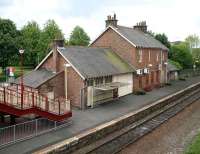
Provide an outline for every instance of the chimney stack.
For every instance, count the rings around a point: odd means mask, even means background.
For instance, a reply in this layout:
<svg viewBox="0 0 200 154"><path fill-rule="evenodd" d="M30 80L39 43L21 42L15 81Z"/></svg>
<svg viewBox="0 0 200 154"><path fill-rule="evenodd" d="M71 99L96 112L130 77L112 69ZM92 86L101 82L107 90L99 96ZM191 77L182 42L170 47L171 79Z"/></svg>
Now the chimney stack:
<svg viewBox="0 0 200 154"><path fill-rule="evenodd" d="M64 47L64 39L54 39L53 42L53 69L52 67L53 72L57 73L59 71L58 64L58 56L57 47Z"/></svg>
<svg viewBox="0 0 200 154"><path fill-rule="evenodd" d="M133 27L136 31L137 30L142 31L142 32L147 33L147 28L146 21L142 21L138 23Z"/></svg>
<svg viewBox="0 0 200 154"><path fill-rule="evenodd" d="M116 14L114 13L113 17L109 15L107 16L107 20L105 21L106 23L106 28L109 26L117 27L117 24L118 20L116 18Z"/></svg>

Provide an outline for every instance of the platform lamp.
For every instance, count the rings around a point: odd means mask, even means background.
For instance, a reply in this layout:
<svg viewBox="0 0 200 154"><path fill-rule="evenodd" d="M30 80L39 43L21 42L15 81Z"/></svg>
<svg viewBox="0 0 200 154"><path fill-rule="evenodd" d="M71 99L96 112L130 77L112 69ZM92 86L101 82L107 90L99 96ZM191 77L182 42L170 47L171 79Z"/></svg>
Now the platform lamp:
<svg viewBox="0 0 200 154"><path fill-rule="evenodd" d="M21 78L21 84L20 82L21 86L21 107L23 110L23 92L24 88L23 79L23 56L24 50L20 49L19 51L20 55L20 64Z"/></svg>

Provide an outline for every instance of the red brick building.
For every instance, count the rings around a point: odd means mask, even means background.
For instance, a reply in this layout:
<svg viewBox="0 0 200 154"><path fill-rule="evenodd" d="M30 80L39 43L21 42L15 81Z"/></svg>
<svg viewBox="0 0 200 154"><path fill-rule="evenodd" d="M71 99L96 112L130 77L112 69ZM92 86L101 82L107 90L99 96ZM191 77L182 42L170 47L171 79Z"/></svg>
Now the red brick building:
<svg viewBox="0 0 200 154"><path fill-rule="evenodd" d="M122 96L129 94L133 92L133 74L135 71L135 69L109 48L85 47L72 46L64 47L64 43L63 40L55 40L53 49L49 53L36 68L35 70L25 76L24 77L24 84L33 88L38 89L39 93L44 94L53 99L63 97L69 100L73 106L80 108L84 108L89 106L93 106L100 103L115 99Z"/></svg>
<svg viewBox="0 0 200 154"><path fill-rule="evenodd" d="M106 23L106 28L104 32L87 47L70 46L64 47L64 40L55 40L53 49L49 53L36 68L36 69L24 77L24 81L25 85L38 89L39 93L44 94L51 98L56 98L63 97L70 100L71 104L79 108L83 108L118 98L131 93L135 90L144 88L145 89L151 88L167 81L167 55L168 49L163 45L148 34L147 33L147 27L145 22L141 22L132 28L117 25L116 14L114 17L108 16Z"/></svg>
<svg viewBox="0 0 200 154"><path fill-rule="evenodd" d="M141 22L137 24L131 28L118 25L118 21L114 13L114 17L108 16L106 22L106 27L105 31L96 38L90 45L94 47L109 47L125 60L131 65L137 69L137 75L133 77L134 89L145 88L151 88L162 83L167 82L167 71L166 64L167 66L168 53L167 55L168 49L164 45L155 39L147 33L147 27L146 22Z"/></svg>

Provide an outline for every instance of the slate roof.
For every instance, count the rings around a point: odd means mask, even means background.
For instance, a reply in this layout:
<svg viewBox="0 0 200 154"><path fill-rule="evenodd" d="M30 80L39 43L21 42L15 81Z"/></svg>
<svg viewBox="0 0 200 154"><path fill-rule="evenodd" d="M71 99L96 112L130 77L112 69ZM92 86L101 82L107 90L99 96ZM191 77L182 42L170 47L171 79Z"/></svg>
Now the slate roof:
<svg viewBox="0 0 200 154"><path fill-rule="evenodd" d="M115 29L126 38L135 45L137 46L135 47L151 48L157 48L165 50L167 50L169 49L160 42L151 36L150 35L138 30L133 29L133 28L121 26L117 26L117 28L111 27Z"/></svg>
<svg viewBox="0 0 200 154"><path fill-rule="evenodd" d="M175 71L179 71L180 69L176 67L176 66L171 63L169 62L171 61L168 61L167 70L172 72Z"/></svg>
<svg viewBox="0 0 200 154"><path fill-rule="evenodd" d="M85 79L90 78L103 76L114 75L132 72L135 72L135 69L121 58L115 53L109 49L105 48L87 47L81 47L73 46L75 47L58 48L58 49L63 56L72 64Z"/></svg>
<svg viewBox="0 0 200 154"><path fill-rule="evenodd" d="M40 69L38 70L34 70L24 75L23 82L24 80L24 85L35 88L39 87L40 85L49 79L50 79L54 76L57 75L51 71L49 71L45 69ZM20 77L18 78L14 81L14 83L18 83L19 85L20 81Z"/></svg>

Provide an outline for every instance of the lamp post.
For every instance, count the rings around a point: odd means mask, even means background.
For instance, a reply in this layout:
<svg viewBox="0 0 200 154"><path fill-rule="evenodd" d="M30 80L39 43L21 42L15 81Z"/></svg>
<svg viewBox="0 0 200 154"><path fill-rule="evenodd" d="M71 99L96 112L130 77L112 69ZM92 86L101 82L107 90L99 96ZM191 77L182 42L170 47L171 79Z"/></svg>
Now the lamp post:
<svg viewBox="0 0 200 154"><path fill-rule="evenodd" d="M23 110L23 92L24 88L23 81L23 56L24 50L19 50L20 56L20 64L21 78L21 107Z"/></svg>

